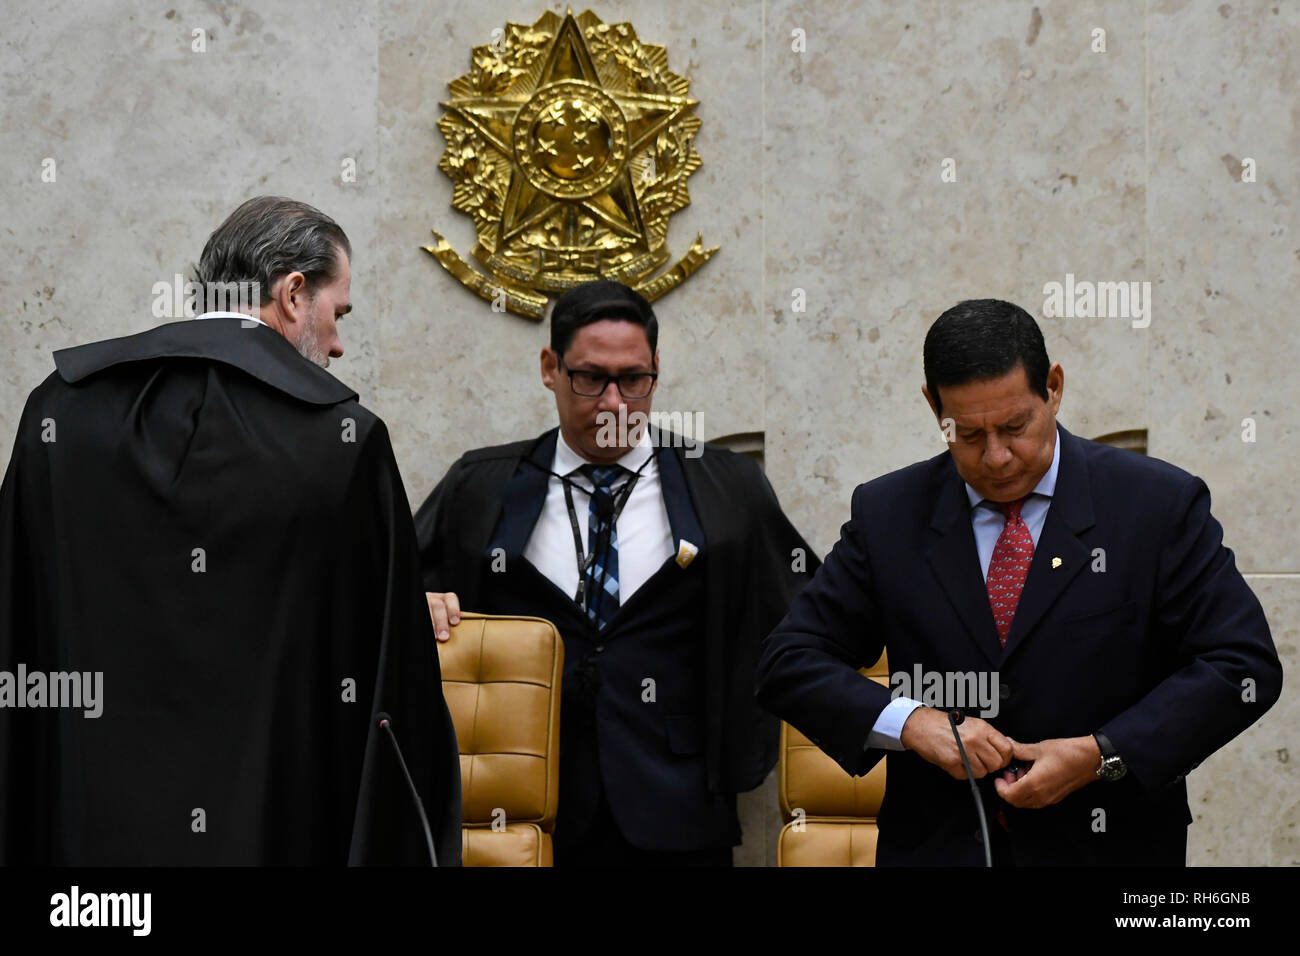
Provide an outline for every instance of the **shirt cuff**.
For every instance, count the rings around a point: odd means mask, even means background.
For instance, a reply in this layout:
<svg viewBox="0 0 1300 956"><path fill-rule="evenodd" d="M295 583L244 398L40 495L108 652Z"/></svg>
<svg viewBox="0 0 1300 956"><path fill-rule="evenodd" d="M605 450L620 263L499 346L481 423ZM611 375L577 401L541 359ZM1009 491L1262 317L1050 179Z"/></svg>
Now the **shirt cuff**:
<svg viewBox="0 0 1300 956"><path fill-rule="evenodd" d="M869 735L864 749L881 749L895 751L901 751L905 749L900 739L904 723L916 708L923 706L921 702L905 697L899 697L890 701L877 718Z"/></svg>

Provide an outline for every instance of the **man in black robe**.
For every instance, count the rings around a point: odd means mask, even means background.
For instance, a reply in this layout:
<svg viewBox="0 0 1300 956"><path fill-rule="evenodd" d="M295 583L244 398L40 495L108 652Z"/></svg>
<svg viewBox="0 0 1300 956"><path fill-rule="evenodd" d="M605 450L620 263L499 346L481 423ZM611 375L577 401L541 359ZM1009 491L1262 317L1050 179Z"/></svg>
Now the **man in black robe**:
<svg viewBox="0 0 1300 956"><path fill-rule="evenodd" d="M564 641L558 811L554 845L556 865L727 865L741 836L734 795L760 785L777 760L778 722L756 706L753 690L758 647L819 563L784 514L755 460L683 434L646 427L658 375L657 321L646 299L621 284L604 280L577 287L558 298L551 317L551 346L541 351L542 382L554 392L560 425L533 439L468 452L455 462L415 516L426 586L438 637L445 640L460 611L540 616L554 622Z"/></svg>
<svg viewBox="0 0 1300 956"><path fill-rule="evenodd" d="M456 741L441 691L436 647L422 590L411 513L384 424L322 366L343 353L335 322L349 308L350 244L336 223L306 204L262 196L243 204L209 239L198 268L201 289L244 282L257 293L242 313L218 310L142 333L55 352L56 370L28 398L0 496L0 864L88 865L429 863L433 843L440 865L460 864L460 790ZM392 729L429 819L431 840L390 738Z"/></svg>

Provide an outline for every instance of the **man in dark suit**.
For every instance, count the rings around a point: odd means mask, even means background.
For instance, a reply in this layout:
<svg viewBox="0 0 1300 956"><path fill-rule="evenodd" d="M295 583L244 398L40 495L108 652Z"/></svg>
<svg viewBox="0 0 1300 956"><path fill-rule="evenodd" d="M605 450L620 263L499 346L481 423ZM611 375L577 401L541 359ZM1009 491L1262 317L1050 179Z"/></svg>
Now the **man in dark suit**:
<svg viewBox="0 0 1300 956"><path fill-rule="evenodd" d="M541 352L541 378L554 395L560 425L536 438L468 452L456 461L415 516L430 608L440 640L463 609L486 613L540 616L555 623L565 647L561 713L560 794L555 835L555 865L729 865L740 834L734 795L759 785L775 763L778 724L754 702L752 682L760 644L816 565L805 544L783 514L770 486L753 459L678 434L645 427L658 376L657 319L644 297L619 283L601 280L579 286L557 299L551 318L551 345Z"/></svg>
<svg viewBox="0 0 1300 956"><path fill-rule="evenodd" d="M260 865L429 864L429 829L442 865L460 864L460 781L455 735L441 691L436 647L422 591L410 509L384 424L322 366L343 353L335 323L350 307L350 244L337 223L303 202L260 196L241 205L209 238L198 266L202 290L249 289L239 312L216 309L134 335L54 352L56 368L28 399L0 496L0 865ZM77 687L93 682L95 707L86 710L45 694L52 677ZM385 711L410 767L408 780L376 718ZM428 809L426 826L411 789Z"/></svg>
<svg viewBox="0 0 1300 956"><path fill-rule="evenodd" d="M888 763L877 856L881 865L978 865L984 861L979 817L945 707L967 712L958 729L985 808L994 864L1185 864L1188 808L1184 778L1195 766L1261 717L1280 695L1281 669L1261 607L1235 566L1203 481L1166 463L1080 439L1055 423L1063 390L1063 370L1049 363L1041 332L1029 314L1007 302L973 299L948 310L933 324L924 343L925 395L950 444L948 452L861 485L854 491L851 517L821 569L765 643L757 684L761 704L796 726L852 775L865 774L883 755ZM884 650L888 656L893 693L856 672Z"/></svg>

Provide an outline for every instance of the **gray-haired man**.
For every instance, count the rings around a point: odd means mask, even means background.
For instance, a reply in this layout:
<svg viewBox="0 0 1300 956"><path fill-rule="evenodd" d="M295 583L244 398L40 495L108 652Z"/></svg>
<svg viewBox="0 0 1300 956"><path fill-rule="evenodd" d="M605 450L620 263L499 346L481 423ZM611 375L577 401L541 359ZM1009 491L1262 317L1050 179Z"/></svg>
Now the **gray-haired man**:
<svg viewBox="0 0 1300 956"><path fill-rule="evenodd" d="M335 321L349 309L350 245L340 226L307 204L262 196L240 206L209 238L197 270L202 290L242 290L237 304L135 335L55 352L56 370L29 396L0 495L0 864L308 864L398 862L459 864L459 757L442 693L434 638L424 597L411 515L384 424L322 366L343 353ZM391 730L410 768L409 784L387 737ZM413 790L428 811L433 839L428 841Z"/></svg>

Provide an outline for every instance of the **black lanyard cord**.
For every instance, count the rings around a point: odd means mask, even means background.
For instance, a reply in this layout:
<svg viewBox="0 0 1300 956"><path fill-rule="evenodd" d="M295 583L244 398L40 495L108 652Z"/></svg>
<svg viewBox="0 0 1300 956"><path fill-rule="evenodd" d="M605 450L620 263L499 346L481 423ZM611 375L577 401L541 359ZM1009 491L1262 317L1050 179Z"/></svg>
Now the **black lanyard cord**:
<svg viewBox="0 0 1300 956"><path fill-rule="evenodd" d="M591 548L585 554L582 544L581 532L571 488L576 487L593 499L601 490L594 486L590 491L566 476L544 468L527 458L522 459L561 481L564 487L564 495L573 537L578 573L578 585L574 601L589 612L596 597L603 592L608 571L608 563L602 566L599 587L588 593L586 587L586 579L597 554L607 550L617 521L644 469L654 457L653 451L619 490L608 520L601 519L603 529L595 542L590 542ZM600 518L600 509L598 504L597 513Z"/></svg>
<svg viewBox="0 0 1300 956"><path fill-rule="evenodd" d="M650 460L648 457L619 490L607 520L600 513L602 509L597 503L597 515L600 520L601 530L595 541L589 542L590 548L584 556L581 541L581 533L571 491L573 483L569 480L564 480L565 498L573 536L579 576L575 601L589 613L603 595L609 567L608 560L602 565L600 579L596 587L589 592L586 587L587 578L592 564L599 553L608 556L609 545L618 519L640 477L641 471ZM594 499L602 490L594 487L589 494Z"/></svg>

